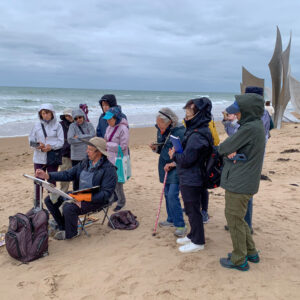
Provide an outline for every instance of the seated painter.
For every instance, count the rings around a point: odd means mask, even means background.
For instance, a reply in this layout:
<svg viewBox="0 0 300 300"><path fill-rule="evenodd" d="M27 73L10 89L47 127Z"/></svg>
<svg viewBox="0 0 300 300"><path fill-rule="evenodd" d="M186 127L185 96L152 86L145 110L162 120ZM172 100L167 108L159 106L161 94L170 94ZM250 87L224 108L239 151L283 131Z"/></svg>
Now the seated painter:
<svg viewBox="0 0 300 300"><path fill-rule="evenodd" d="M63 208L63 214L61 214L59 207L62 205L65 199L63 197L59 197L57 202L53 203L48 195L45 199L45 203L48 209L54 218L58 225L59 231L55 234L54 238L59 240L70 239L78 235L78 216L98 209L107 204L115 189L117 178L116 167L107 159L106 142L103 138L95 137L88 141L87 152L88 157L70 169L65 171L47 173L40 169L36 169L36 176L47 180L52 179L56 181L77 181L80 190L97 186L101 186L89 193L70 194L76 201L73 203L64 203Z"/></svg>

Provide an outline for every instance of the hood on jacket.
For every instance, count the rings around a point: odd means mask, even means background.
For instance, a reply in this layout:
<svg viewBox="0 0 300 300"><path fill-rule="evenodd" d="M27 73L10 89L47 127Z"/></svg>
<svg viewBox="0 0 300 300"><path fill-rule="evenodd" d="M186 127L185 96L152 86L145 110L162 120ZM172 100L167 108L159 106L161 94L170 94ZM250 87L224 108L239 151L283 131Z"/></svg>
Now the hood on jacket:
<svg viewBox="0 0 300 300"><path fill-rule="evenodd" d="M109 104L110 108L111 107L117 106L117 101L115 95L111 94L107 94L103 95L99 101L99 103L103 111L102 104L102 102L105 101Z"/></svg>
<svg viewBox="0 0 300 300"><path fill-rule="evenodd" d="M75 121L75 117L82 116L84 117L84 120L86 120L86 117L84 112L80 109L76 109L72 111L72 116Z"/></svg>
<svg viewBox="0 0 300 300"><path fill-rule="evenodd" d="M116 125L120 123L122 119L125 119L122 116L121 108L118 106L113 106L115 107L111 107L106 113L106 114L108 113L114 117L116 118ZM126 119L127 124L128 126L128 123Z"/></svg>
<svg viewBox="0 0 300 300"><path fill-rule="evenodd" d="M201 98L192 99L192 100L194 104L199 110L196 114L191 120L185 121L186 127L190 129L199 128L199 127L208 126L208 125L211 120L211 113L212 105L211 101L207 98L205 96Z"/></svg>
<svg viewBox="0 0 300 300"><path fill-rule="evenodd" d="M40 105L38 112L38 116L39 120L43 121L40 115L40 112L43 110L47 110L51 111L53 115L53 119L51 121L53 120L56 121L56 116L54 108L52 104L47 103L45 104Z"/></svg>
<svg viewBox="0 0 300 300"><path fill-rule="evenodd" d="M264 98L261 96L255 93L248 93L246 94L240 95L236 95L235 97L241 113L241 119L237 122L241 125L256 120L260 120L263 115L264 111Z"/></svg>

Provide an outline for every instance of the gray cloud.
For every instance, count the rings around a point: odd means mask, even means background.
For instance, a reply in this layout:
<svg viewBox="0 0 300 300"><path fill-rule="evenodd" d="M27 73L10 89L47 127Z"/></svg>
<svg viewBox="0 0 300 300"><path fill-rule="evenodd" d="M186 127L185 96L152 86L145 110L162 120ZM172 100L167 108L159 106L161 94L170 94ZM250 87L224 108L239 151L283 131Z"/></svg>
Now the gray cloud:
<svg viewBox="0 0 300 300"><path fill-rule="evenodd" d="M283 38L283 48L287 46L290 30L293 30L291 58L292 72L296 78L300 79L300 61L296 55L300 46L300 40L298 36L300 3L296 0L287 3L279 1L207 1L181 1L177 0L153 1L140 0L80 1L56 1L46 2L27 0L29 1L7 1L0 4L1 17L0 34L0 78L2 85L18 85L68 87L169 90L218 91L239 91L242 64L255 75L266 79L266 84L270 85L268 63L272 56L276 35L276 24L280 28Z"/></svg>

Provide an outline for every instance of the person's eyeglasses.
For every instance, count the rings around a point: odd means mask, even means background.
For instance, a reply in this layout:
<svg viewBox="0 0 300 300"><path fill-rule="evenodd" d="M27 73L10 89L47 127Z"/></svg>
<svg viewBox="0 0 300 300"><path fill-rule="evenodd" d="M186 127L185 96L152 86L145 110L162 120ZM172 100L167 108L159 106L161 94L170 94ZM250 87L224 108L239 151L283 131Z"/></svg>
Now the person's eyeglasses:
<svg viewBox="0 0 300 300"><path fill-rule="evenodd" d="M82 116L77 116L79 117L75 117L74 120L77 121L78 119L82 119L84 117Z"/></svg>

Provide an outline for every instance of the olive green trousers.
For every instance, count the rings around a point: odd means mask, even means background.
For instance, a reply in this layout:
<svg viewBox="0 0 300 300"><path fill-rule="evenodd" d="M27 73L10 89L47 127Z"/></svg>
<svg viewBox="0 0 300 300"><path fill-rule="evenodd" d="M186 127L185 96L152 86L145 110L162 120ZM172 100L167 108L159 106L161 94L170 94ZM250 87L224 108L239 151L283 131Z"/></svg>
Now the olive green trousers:
<svg viewBox="0 0 300 300"><path fill-rule="evenodd" d="M246 255L255 255L257 252L254 241L253 241L249 226L244 219L247 211L248 201L254 195L248 194L240 194L231 192L227 190L225 192L225 215L229 229L230 234L232 239L233 249L231 258L231 262L236 265L239 265L245 262Z"/></svg>

